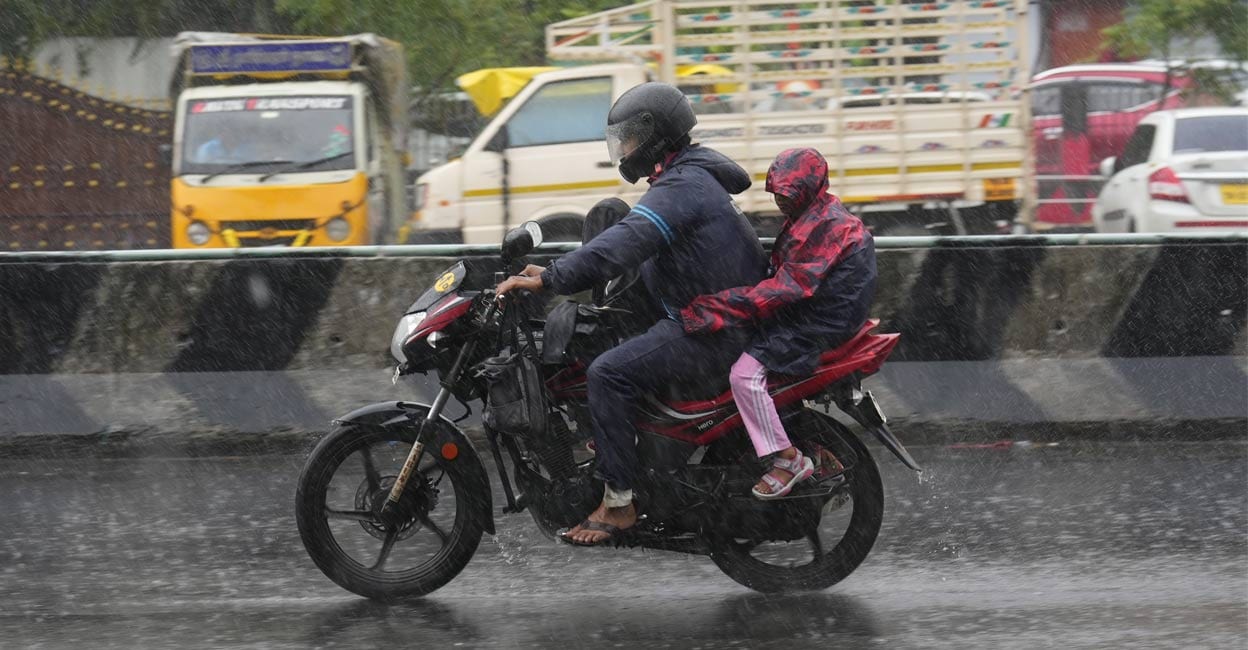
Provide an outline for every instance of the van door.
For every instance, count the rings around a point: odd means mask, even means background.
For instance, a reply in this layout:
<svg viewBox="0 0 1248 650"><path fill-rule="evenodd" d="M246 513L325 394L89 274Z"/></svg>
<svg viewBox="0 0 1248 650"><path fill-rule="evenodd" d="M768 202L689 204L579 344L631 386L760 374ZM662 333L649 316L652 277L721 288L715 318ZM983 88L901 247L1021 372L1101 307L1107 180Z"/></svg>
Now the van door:
<svg viewBox="0 0 1248 650"><path fill-rule="evenodd" d="M594 202L621 192L622 180L608 158L605 136L606 119L613 100L614 77L607 76L549 81L530 94L521 106L510 115L505 124L510 202L510 227L553 210L574 213L582 217ZM501 173L482 169L468 174L465 189L464 239L466 243L497 243L507 227L503 222ZM493 160L501 167L501 161L495 156L481 156Z"/></svg>

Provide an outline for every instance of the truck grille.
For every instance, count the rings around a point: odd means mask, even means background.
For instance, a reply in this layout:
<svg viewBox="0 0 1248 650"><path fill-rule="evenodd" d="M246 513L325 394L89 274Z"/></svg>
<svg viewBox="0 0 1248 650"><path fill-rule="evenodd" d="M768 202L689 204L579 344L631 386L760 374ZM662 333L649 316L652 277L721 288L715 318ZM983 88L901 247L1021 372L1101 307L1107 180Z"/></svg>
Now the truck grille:
<svg viewBox="0 0 1248 650"><path fill-rule="evenodd" d="M315 228L316 219L278 219L258 220L221 221L219 227L223 230L228 228L240 233L259 231L269 228L278 231L287 231L310 230Z"/></svg>
<svg viewBox="0 0 1248 650"><path fill-rule="evenodd" d="M240 237L238 241L239 246L243 248L255 247L278 246L290 246L297 237L291 236L283 236L281 237L268 238L246 237Z"/></svg>

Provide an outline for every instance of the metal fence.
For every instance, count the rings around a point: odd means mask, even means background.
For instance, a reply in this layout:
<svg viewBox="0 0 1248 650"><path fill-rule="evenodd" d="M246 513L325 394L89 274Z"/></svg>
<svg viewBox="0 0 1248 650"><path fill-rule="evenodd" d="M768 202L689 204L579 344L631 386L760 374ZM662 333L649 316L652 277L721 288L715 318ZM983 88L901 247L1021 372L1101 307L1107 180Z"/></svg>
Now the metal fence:
<svg viewBox="0 0 1248 650"><path fill-rule="evenodd" d="M144 262L284 258L336 258L445 257L498 256L500 246L448 244L444 245L384 245L302 248L255 248L116 250L92 251L38 251L0 252L0 263L61 262ZM1025 246L1133 246L1199 242L1208 243L1248 243L1248 232L1240 234L1098 234L1092 233L1066 234L885 237L875 239L876 249L953 248L1007 248ZM576 249L581 245L575 242L545 243L537 249L535 255L555 255ZM775 240L763 238L764 247L769 248Z"/></svg>

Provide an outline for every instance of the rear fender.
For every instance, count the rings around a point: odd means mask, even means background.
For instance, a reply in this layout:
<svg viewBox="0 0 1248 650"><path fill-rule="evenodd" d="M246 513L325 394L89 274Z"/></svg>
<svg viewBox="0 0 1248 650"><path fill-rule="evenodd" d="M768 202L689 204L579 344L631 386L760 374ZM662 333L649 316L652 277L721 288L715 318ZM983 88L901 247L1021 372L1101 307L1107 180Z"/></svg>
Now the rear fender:
<svg viewBox="0 0 1248 650"><path fill-rule="evenodd" d="M448 419L443 416L433 423L434 431L426 450L438 455L439 461L453 468L471 497L470 507L472 512L486 532L493 535L495 531L492 508L492 495L490 481L479 455L466 435ZM425 404L399 401L376 403L360 408L334 420L335 423L378 428L387 431L408 431L413 438L419 430L421 422L427 417L431 407ZM449 460L440 452L446 444L453 444L459 453Z"/></svg>
<svg viewBox="0 0 1248 650"><path fill-rule="evenodd" d="M905 465L912 470L922 472L921 468L901 442L896 437L887 426L886 419L870 391L859 391L856 386L852 390L852 396L838 400L838 406L871 433L892 453Z"/></svg>

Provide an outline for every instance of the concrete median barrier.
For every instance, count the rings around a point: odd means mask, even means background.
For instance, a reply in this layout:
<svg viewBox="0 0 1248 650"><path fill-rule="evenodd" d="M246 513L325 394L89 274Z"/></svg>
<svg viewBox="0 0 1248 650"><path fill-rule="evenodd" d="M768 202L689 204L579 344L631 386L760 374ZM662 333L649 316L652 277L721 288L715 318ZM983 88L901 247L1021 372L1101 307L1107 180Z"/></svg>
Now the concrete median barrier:
<svg viewBox="0 0 1248 650"><path fill-rule="evenodd" d="M266 440L301 440L326 429L332 416L373 400L429 398L436 386L429 378L391 386L388 345L393 326L404 309L453 259L445 257L285 256L272 259L117 261L0 259L0 441L38 446L64 442L161 440L180 449L223 450L222 440L254 445ZM1041 243L884 249L879 254L880 284L874 312L885 330L902 332L902 342L880 376L868 380L905 438L927 441L1061 437L1237 437L1248 433L1248 325L1248 243L1242 241L1144 245L1045 245Z"/></svg>

